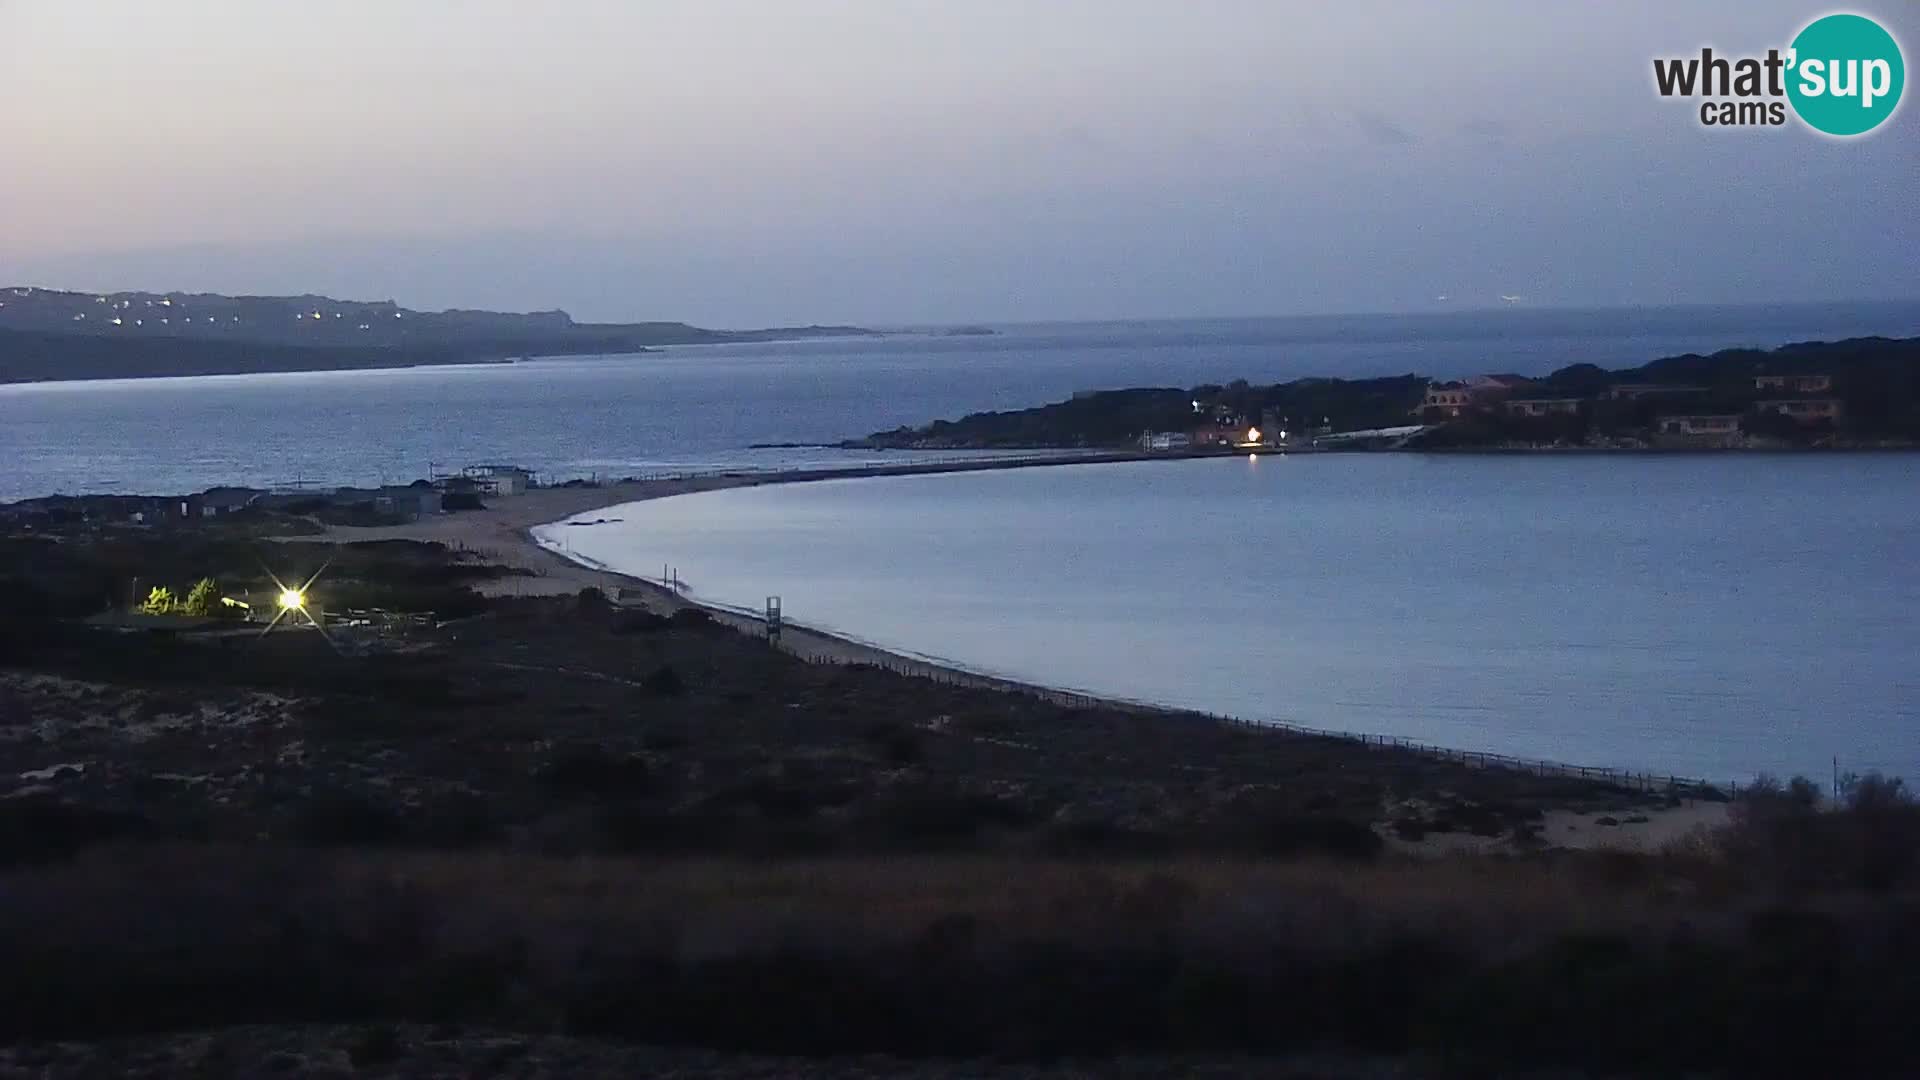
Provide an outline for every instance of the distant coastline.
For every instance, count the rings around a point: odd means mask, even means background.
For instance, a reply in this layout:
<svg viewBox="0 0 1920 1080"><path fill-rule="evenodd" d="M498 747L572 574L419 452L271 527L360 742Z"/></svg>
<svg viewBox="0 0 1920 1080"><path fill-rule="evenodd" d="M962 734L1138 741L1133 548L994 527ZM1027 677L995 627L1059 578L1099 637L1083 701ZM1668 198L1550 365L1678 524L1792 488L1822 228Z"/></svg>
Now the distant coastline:
<svg viewBox="0 0 1920 1080"><path fill-rule="evenodd" d="M810 325L732 331L707 329L676 322L578 324L564 311L513 313L474 310L418 311L387 301L344 301L313 295L271 297L139 292L90 293L17 286L0 289L0 383L416 367L502 362L545 357L643 354L670 345L748 343L876 334L863 327Z"/></svg>

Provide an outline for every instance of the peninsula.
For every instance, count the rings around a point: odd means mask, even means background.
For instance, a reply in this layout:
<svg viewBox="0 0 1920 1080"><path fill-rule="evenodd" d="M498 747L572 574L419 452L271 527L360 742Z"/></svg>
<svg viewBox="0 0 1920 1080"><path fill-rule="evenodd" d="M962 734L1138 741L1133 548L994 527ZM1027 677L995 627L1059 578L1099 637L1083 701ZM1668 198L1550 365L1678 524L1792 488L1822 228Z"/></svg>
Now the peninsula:
<svg viewBox="0 0 1920 1080"><path fill-rule="evenodd" d="M486 362L528 357L630 354L668 345L737 343L874 334L860 327L819 325L732 331L706 329L679 322L580 323L561 310L519 313L459 309L431 312L405 308L392 301L345 301L317 295L273 296L132 292L90 293L17 286L0 289L0 383L37 381L397 367Z"/></svg>
<svg viewBox="0 0 1920 1080"><path fill-rule="evenodd" d="M881 432L840 444L847 448L955 449L1068 448L1164 451L1371 444L1411 449L1738 449L1908 447L1920 444L1920 338L1867 338L1787 345L1770 351L1746 349L1666 357L1635 368L1610 370L1591 364L1574 364L1537 379L1499 372L1446 381L1415 374L1367 379L1312 377L1263 387L1241 381L1184 388L1130 388L1076 394L1069 400L1021 410L984 413ZM1344 438L1354 432L1383 434L1376 440Z"/></svg>

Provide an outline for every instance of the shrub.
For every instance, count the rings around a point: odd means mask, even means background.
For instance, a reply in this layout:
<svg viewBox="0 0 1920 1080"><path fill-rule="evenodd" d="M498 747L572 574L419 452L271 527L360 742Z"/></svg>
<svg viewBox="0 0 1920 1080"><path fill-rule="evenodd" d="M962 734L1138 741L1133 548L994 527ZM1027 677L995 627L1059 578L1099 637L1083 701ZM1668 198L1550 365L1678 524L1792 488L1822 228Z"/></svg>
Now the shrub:
<svg viewBox="0 0 1920 1080"><path fill-rule="evenodd" d="M1299 815L1273 818L1255 823L1247 834L1253 849L1261 854L1275 856L1322 855L1352 859L1369 859L1379 854L1384 846L1384 840L1365 823L1324 815Z"/></svg>
<svg viewBox="0 0 1920 1080"><path fill-rule="evenodd" d="M642 687L655 694L663 696L678 696L684 694L686 690L685 682L672 666L663 664L641 681Z"/></svg>
<svg viewBox="0 0 1920 1080"><path fill-rule="evenodd" d="M1774 884L1799 889L1835 884L1885 891L1912 879L1920 865L1920 810L1901 781L1872 774L1846 777L1842 782L1840 806L1823 813L1816 786L1800 777L1786 785L1763 775L1733 803L1729 826L1719 834L1720 843L1737 866Z"/></svg>
<svg viewBox="0 0 1920 1080"><path fill-rule="evenodd" d="M1888 778L1876 772L1870 772L1864 776L1849 774L1841 780L1841 796L1848 811L1858 814L1878 814L1902 811L1914 807L1914 798L1901 778Z"/></svg>
<svg viewBox="0 0 1920 1080"><path fill-rule="evenodd" d="M358 795L342 792L326 792L295 808L286 830L287 838L298 845L314 847L377 847L401 844L407 839L405 824L396 812Z"/></svg>
<svg viewBox="0 0 1920 1080"><path fill-rule="evenodd" d="M692 607L683 607L673 612L668 621L671 626L677 629L700 631L710 631L718 625L706 611Z"/></svg>
<svg viewBox="0 0 1920 1080"><path fill-rule="evenodd" d="M487 799L469 792L455 792L442 797L426 805L405 829L405 840L408 844L441 849L467 849L493 846L503 841L505 830L498 811Z"/></svg>
<svg viewBox="0 0 1920 1080"><path fill-rule="evenodd" d="M897 721L878 721L863 728L861 738L876 749L886 761L900 765L913 765L922 762L926 756L923 734L908 724Z"/></svg>
<svg viewBox="0 0 1920 1080"><path fill-rule="evenodd" d="M356 1069L368 1069L393 1063L403 1056L405 1048L397 1032L391 1025L374 1025L366 1030L348 1047L349 1060Z"/></svg>
<svg viewBox="0 0 1920 1080"><path fill-rule="evenodd" d="M989 830L1017 828L1032 823L1031 809L1010 799L985 794L918 786L896 789L857 808L857 830L874 846L892 850L935 851L963 849L975 846Z"/></svg>
<svg viewBox="0 0 1920 1080"><path fill-rule="evenodd" d="M0 867L63 860L89 848L138 834L146 829L147 821L135 815L72 804L43 796L20 796L0 801Z"/></svg>
<svg viewBox="0 0 1920 1080"><path fill-rule="evenodd" d="M1103 820L1049 824L1040 835L1040 849L1051 854L1070 856L1091 856L1146 857L1167 855L1175 850L1175 841L1165 833Z"/></svg>
<svg viewBox="0 0 1920 1080"><path fill-rule="evenodd" d="M670 619L647 610L625 610L614 621L611 629L614 634L650 634L659 632L669 627Z"/></svg>
<svg viewBox="0 0 1920 1080"><path fill-rule="evenodd" d="M1857 885L1872 890L1887 890L1909 880L1920 861L1920 808L1901 780L1870 773L1865 776L1844 778L1842 792L1853 863L1852 875Z"/></svg>
<svg viewBox="0 0 1920 1080"><path fill-rule="evenodd" d="M631 795L645 792L651 787L652 773L646 759L630 754L616 754L597 746L576 746L560 751L539 769L538 778L543 787L559 795Z"/></svg>

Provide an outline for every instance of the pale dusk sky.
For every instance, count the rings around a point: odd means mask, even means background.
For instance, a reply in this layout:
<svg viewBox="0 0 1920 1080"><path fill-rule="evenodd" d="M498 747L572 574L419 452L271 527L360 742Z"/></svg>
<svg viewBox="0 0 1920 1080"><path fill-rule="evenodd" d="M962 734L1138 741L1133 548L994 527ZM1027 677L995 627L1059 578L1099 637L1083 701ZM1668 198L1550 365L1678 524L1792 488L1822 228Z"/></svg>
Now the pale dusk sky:
<svg viewBox="0 0 1920 1080"><path fill-rule="evenodd" d="M1920 116L1911 102L1871 137L1836 142L1799 127L1716 130L1701 127L1691 103L1658 99L1649 73L1653 56L1764 53L1826 9L1769 0L1717 3L1294 3L1224 0L758 0L706 2L108 3L89 0L0 0L0 282L76 288L325 293L429 307L565 308L581 319L679 319L724 326L850 321L868 324L1414 310L1487 305L1512 292L1543 306L1920 296ZM1920 14L1911 4L1856 9L1891 28L1913 61Z"/></svg>

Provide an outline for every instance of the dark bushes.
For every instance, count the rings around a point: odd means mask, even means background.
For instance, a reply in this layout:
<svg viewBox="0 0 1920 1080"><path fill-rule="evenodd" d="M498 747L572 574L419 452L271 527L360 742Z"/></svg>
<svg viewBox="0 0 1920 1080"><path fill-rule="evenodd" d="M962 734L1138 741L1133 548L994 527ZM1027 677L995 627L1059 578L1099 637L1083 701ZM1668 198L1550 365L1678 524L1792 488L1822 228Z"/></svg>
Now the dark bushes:
<svg viewBox="0 0 1920 1080"><path fill-rule="evenodd" d="M857 806L852 829L859 846L902 851L951 851L976 848L995 831L1016 830L1033 822L1031 809L1011 799L939 787L918 785L897 788Z"/></svg>
<svg viewBox="0 0 1920 1080"><path fill-rule="evenodd" d="M622 611L614 620L611 628L613 633L622 635L658 633L668 628L671 622L668 618L646 610L632 609Z"/></svg>
<svg viewBox="0 0 1920 1080"><path fill-rule="evenodd" d="M479 848L499 843L505 831L490 805L470 794L448 794L417 807L406 808L381 802L368 794L336 790L320 792L289 806L281 833L283 840L300 847L338 849L418 848L448 850Z"/></svg>
<svg viewBox="0 0 1920 1080"><path fill-rule="evenodd" d="M863 740L872 745L885 761L901 766L919 764L925 757L925 747L922 733L909 724L899 721L886 720L868 724L860 733Z"/></svg>
<svg viewBox="0 0 1920 1080"><path fill-rule="evenodd" d="M652 771L645 759L631 754L617 754L595 746L579 746L566 749L558 753L541 768L538 776L543 788L563 797L581 795L632 795L645 793L651 787Z"/></svg>
<svg viewBox="0 0 1920 1080"><path fill-rule="evenodd" d="M1920 1005L1920 931L1903 905L1855 908L1844 915L1786 907L1701 919L1698 911L1650 909L1551 922L1526 916L1554 868L1514 866L1453 879L1470 890L1444 915L1420 882L1431 869L1319 868L1310 874L1217 863L1178 864L1146 874L1115 865L990 860L846 861L763 871L715 864L640 869L618 863L290 856L181 850L10 875L0 901L0 1039L75 1038L253 1022L440 1020L765 1052L969 1057L1330 1051L1402 1057L1413 1071L1475 1076L1571 1066L1610 1074L1897 1075L1913 1060L1907 1019ZM350 1056L374 1067L392 1048L374 1026ZM1599 910L1632 902L1630 893L1607 892Z"/></svg>
<svg viewBox="0 0 1920 1080"><path fill-rule="evenodd" d="M1261 821L1253 825L1251 836L1255 849L1262 854L1278 856L1326 855L1344 858L1365 859L1378 855L1384 846L1384 840L1365 823L1331 816L1294 816Z"/></svg>
<svg viewBox="0 0 1920 1080"><path fill-rule="evenodd" d="M1236 850L1270 856L1294 856L1323 855L1341 858L1366 859L1378 855L1386 842L1363 820L1352 819L1332 813L1306 813L1295 807L1281 792L1255 791L1244 793L1228 805L1212 830L1214 843Z"/></svg>
<svg viewBox="0 0 1920 1080"><path fill-rule="evenodd" d="M1901 781L1870 774L1844 780L1840 807L1822 810L1817 786L1800 777L1785 785L1763 776L1734 803L1729 826L1720 839L1735 867L1761 885L1798 890L1837 886L1885 891L1920 880L1920 809Z"/></svg>
<svg viewBox="0 0 1920 1080"><path fill-rule="evenodd" d="M710 632L721 629L706 611L692 607L684 607L673 612L668 621L672 628L702 632Z"/></svg>
<svg viewBox="0 0 1920 1080"><path fill-rule="evenodd" d="M298 845L314 847L381 847L401 845L408 841L407 829L399 813L359 795L343 792L328 792L319 794L295 806L286 828L287 839Z"/></svg>
<svg viewBox="0 0 1920 1080"><path fill-rule="evenodd" d="M0 800L0 867L64 860L87 848L135 836L146 830L148 823L138 815L70 804L48 796L29 795Z"/></svg>
<svg viewBox="0 0 1920 1080"><path fill-rule="evenodd" d="M643 688L657 695L670 697L683 695L686 690L686 683L672 665L661 665L640 681Z"/></svg>

